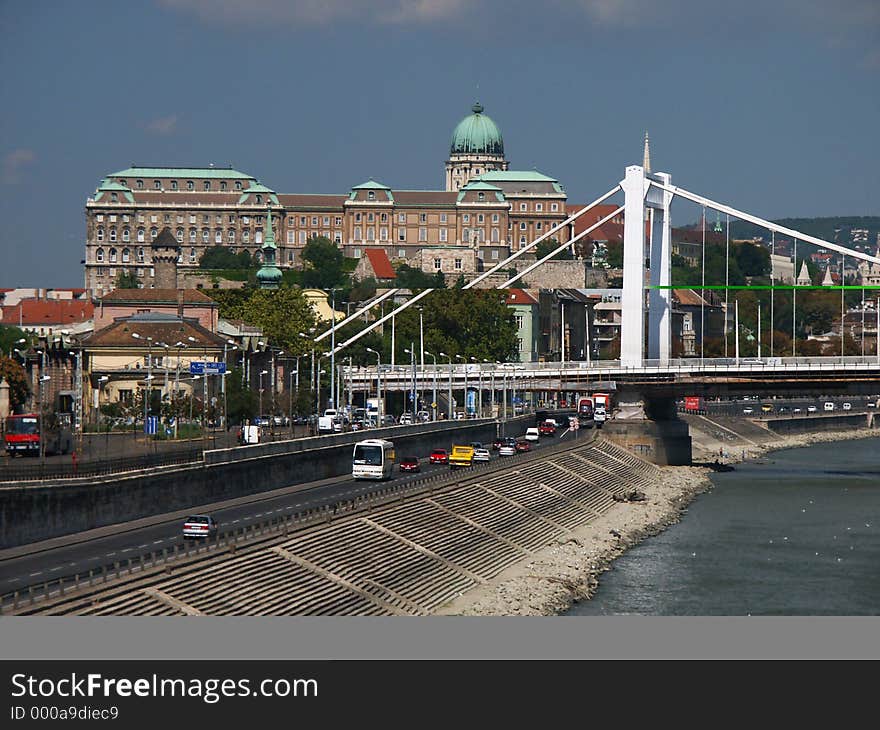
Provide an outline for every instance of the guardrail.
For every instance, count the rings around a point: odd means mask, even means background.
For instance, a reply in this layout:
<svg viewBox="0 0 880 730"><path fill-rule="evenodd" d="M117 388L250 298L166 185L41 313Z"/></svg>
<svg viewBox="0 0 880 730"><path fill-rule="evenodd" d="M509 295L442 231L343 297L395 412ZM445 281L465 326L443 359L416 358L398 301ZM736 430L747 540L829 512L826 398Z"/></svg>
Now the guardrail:
<svg viewBox="0 0 880 730"><path fill-rule="evenodd" d="M160 580L175 566L181 567L215 555L229 553L319 524L324 524L423 494L433 494L452 485L468 481L476 474L507 468L501 465L513 459L520 464L590 443L597 435L595 431L588 431L587 438L578 434L570 440L512 457L497 457L494 461L477 463L469 467L434 473L398 484L381 487L348 500L343 500L217 533L214 538L184 543L105 564L99 567L26 586L0 596L0 615L43 605L54 599L65 599L73 592L96 587L121 578L147 576L148 570Z"/></svg>
<svg viewBox="0 0 880 730"><path fill-rule="evenodd" d="M66 464L35 464L23 465L8 463L0 467L0 483L14 483L34 481L71 479L108 475L154 468L203 462L203 452L201 448L196 449L180 450L159 454L146 454L139 456L105 460L78 461Z"/></svg>

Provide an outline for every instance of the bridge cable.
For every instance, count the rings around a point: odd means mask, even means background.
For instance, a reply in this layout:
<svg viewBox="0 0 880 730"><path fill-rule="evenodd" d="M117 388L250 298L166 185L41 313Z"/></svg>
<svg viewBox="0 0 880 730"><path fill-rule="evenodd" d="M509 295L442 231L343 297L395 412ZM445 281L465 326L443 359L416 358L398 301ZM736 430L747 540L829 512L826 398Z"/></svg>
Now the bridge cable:
<svg viewBox="0 0 880 730"><path fill-rule="evenodd" d="M795 236L794 240L793 251L793 256L795 277L795 284L792 289L792 357L796 357L796 302L797 280L799 276L797 264L797 239Z"/></svg>
<svg viewBox="0 0 880 730"><path fill-rule="evenodd" d="M841 323L840 328L841 350L841 358L845 357L845 345L844 347L845 333L844 329L845 321L845 290L842 285L845 285L845 255L842 255L841 260L840 274L841 292Z"/></svg>
<svg viewBox="0 0 880 730"><path fill-rule="evenodd" d="M729 250L730 236L730 218L728 213L726 219L726 238L725 261L725 291L724 328L725 335L724 348L724 356L728 358L728 328L729 296L729 272L730 254Z"/></svg>
<svg viewBox="0 0 880 730"><path fill-rule="evenodd" d="M771 270L770 275L771 291L770 342L770 356L773 357L774 353L774 331L775 327L774 310L775 290L773 284L774 279L773 274L773 262L775 254L775 231L771 231Z"/></svg>
<svg viewBox="0 0 880 730"><path fill-rule="evenodd" d="M700 326L701 338L701 362L704 356L705 310L705 259L706 209L704 204L702 211L702 244L701 267L702 271L701 280L701 322Z"/></svg>

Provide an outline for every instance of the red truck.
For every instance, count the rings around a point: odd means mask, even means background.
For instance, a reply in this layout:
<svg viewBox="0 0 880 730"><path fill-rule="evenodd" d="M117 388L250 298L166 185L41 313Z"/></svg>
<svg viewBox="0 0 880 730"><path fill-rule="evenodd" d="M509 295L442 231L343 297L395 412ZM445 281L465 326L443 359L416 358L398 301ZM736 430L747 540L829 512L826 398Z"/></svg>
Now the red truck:
<svg viewBox="0 0 880 730"><path fill-rule="evenodd" d="M686 396L684 399L684 411L688 413L705 413L706 409L704 398L700 396Z"/></svg>
<svg viewBox="0 0 880 730"><path fill-rule="evenodd" d="M43 448L43 454L66 454L72 451L73 438L70 428L58 419L53 417L44 419L41 432L39 415L35 413L9 415L5 422L5 433L4 437L5 447L8 454L39 455L41 435L44 439Z"/></svg>

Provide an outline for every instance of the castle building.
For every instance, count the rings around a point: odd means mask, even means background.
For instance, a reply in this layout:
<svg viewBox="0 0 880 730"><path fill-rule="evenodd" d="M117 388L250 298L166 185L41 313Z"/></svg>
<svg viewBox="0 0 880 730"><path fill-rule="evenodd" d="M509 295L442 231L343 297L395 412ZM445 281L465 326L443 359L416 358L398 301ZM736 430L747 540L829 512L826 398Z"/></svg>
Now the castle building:
<svg viewBox="0 0 880 730"><path fill-rule="evenodd" d="M182 168L133 166L107 175L86 204L85 286L96 298L114 289L120 273L134 274L144 288L175 288L182 285L187 271L198 269L200 257L210 248L223 245L233 253L246 251L269 271L302 267L302 250L312 237L323 236L336 243L347 257L360 259L367 248L383 248L390 261L417 264L425 259L424 249L462 248L460 260L492 265L566 219L566 194L558 180L539 172L510 170L499 128L478 102L454 130L446 166L445 190L398 190L372 179L352 187L347 194L279 194L254 177L229 167ZM170 282L170 262L177 256L177 283ZM570 231L564 228L553 235L560 243L570 239ZM274 287L280 277L273 272L267 284ZM267 223L275 222L271 234Z"/></svg>

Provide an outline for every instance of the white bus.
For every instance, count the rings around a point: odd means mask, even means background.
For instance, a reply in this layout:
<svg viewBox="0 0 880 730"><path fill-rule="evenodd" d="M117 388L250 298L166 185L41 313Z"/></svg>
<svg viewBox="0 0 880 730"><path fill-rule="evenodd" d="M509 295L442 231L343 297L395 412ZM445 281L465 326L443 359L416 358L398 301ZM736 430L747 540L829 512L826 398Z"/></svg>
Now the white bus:
<svg viewBox="0 0 880 730"><path fill-rule="evenodd" d="M354 446L352 468L352 476L356 479L375 479L382 480L390 478L393 464L395 460L394 442L382 439L368 439L357 442Z"/></svg>

